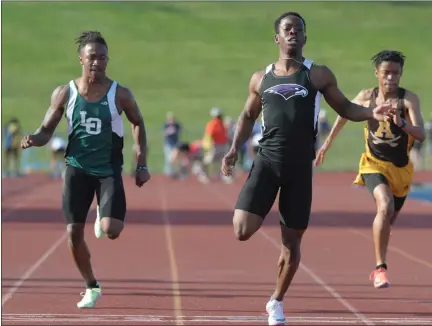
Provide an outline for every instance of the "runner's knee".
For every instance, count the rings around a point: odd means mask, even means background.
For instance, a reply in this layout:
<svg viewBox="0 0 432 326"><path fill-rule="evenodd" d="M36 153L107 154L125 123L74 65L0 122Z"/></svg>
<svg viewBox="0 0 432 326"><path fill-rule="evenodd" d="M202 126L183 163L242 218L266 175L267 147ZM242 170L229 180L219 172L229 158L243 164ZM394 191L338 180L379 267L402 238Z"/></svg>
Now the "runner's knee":
<svg viewBox="0 0 432 326"><path fill-rule="evenodd" d="M300 252L301 240L303 235L305 231L303 230L298 230L286 227L281 224L282 244L282 248L281 255L285 257L291 261L300 261Z"/></svg>
<svg viewBox="0 0 432 326"><path fill-rule="evenodd" d="M238 241L245 241L249 239L260 227L264 219L258 215L244 211L236 209L233 217L233 221L234 233Z"/></svg>
<svg viewBox="0 0 432 326"><path fill-rule="evenodd" d="M117 239L120 235L124 227L124 225L123 221L118 219L107 217L103 217L101 220L101 227L103 231L107 236L108 238L112 240Z"/></svg>
<svg viewBox="0 0 432 326"><path fill-rule="evenodd" d="M381 201L377 202L377 205L378 213L380 213L380 215L387 217L385 218L390 218L393 216L394 212L394 206L393 199L390 197L385 197L387 198L383 198Z"/></svg>
<svg viewBox="0 0 432 326"><path fill-rule="evenodd" d="M377 213L384 218L390 220L392 217L394 213L394 201L393 196L388 186L383 184L377 186L374 190L374 196L376 201L377 209Z"/></svg>
<svg viewBox="0 0 432 326"><path fill-rule="evenodd" d="M67 230L68 240L69 246L74 247L74 248L80 245L84 240L84 228L85 224L83 223L72 223L67 225Z"/></svg>

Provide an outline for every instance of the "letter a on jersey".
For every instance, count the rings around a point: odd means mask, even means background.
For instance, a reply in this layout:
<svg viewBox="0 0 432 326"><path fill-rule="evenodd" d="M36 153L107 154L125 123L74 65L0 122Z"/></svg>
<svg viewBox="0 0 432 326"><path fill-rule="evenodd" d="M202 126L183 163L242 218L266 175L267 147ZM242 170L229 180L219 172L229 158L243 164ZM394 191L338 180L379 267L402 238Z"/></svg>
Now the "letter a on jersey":
<svg viewBox="0 0 432 326"><path fill-rule="evenodd" d="M391 130L390 125L388 121L380 121L379 124L378 129L374 132L371 131L370 133L374 144L386 144L392 147L396 147L398 145L397 141L399 140L401 136L395 137L395 136Z"/></svg>
<svg viewBox="0 0 432 326"><path fill-rule="evenodd" d="M394 137L394 135L391 130L390 125L388 121L379 121L379 126L375 133L374 133L376 137L384 139L393 139Z"/></svg>

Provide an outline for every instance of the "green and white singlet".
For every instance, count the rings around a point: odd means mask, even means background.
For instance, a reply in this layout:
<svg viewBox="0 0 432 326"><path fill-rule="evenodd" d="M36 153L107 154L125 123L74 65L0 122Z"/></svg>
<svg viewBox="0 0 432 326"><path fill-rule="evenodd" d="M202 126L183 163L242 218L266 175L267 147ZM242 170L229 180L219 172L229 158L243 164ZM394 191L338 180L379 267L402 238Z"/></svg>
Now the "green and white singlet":
<svg viewBox="0 0 432 326"><path fill-rule="evenodd" d="M83 169L87 174L97 176L105 176L112 175L115 169L121 169L123 162L123 123L121 115L116 105L116 98L117 82L113 81L107 93L101 100L94 102L90 102L86 100L80 95L75 81L69 81L69 99L67 104L66 115L69 136L68 139L68 144L65 157L67 165Z"/></svg>

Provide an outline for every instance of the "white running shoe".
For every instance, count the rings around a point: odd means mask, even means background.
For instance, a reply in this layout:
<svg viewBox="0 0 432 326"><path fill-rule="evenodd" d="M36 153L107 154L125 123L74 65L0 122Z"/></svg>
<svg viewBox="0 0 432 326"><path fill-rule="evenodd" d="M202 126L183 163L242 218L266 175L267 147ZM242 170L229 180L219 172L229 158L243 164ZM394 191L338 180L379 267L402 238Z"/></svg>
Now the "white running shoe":
<svg viewBox="0 0 432 326"><path fill-rule="evenodd" d="M85 292L80 294L83 296L83 297L81 301L77 303L77 307L80 308L93 308L98 300L101 296L102 294L100 286L99 288L87 288Z"/></svg>
<svg viewBox="0 0 432 326"><path fill-rule="evenodd" d="M268 314L268 325L285 325L285 319L283 311L283 302L272 299L266 305L266 310Z"/></svg>
<svg viewBox="0 0 432 326"><path fill-rule="evenodd" d="M99 206L97 206L96 213L97 211L97 216L94 225L94 232L97 239L101 238L105 236L105 234L102 229L101 226L101 221Z"/></svg>

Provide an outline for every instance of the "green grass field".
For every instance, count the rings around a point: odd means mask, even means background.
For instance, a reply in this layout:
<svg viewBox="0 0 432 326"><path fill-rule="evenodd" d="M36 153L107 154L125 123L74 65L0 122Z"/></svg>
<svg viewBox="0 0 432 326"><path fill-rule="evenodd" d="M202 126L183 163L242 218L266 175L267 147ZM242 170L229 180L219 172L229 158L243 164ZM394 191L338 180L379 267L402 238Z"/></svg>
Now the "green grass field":
<svg viewBox="0 0 432 326"><path fill-rule="evenodd" d="M110 76L132 89L144 115L149 133L151 170L161 172L163 158L161 128L167 111L174 111L186 129L185 139L201 137L211 106L221 106L227 115L238 116L247 95L247 86L252 73L277 60L278 50L273 41L273 20L284 11L299 11L307 21L308 42L304 54L319 63L328 65L336 74L341 88L350 99L361 89L376 84L370 57L382 49L395 49L405 52L407 59L402 85L418 93L421 99L424 118L431 118L432 96L429 79L432 74L432 61L430 55L432 32L429 21L432 14L432 3L311 2L301 3L264 2L159 3L153 2L131 3L2 3L2 48L2 118L19 117L25 130L32 131L38 127L49 104L51 92L57 85L64 84L81 73L74 39L82 30L95 29L101 31L108 42L111 59L108 70ZM355 169L364 144L362 140L362 123L350 123L337 141L323 169ZM125 152L126 158L130 162L131 137L127 137ZM328 109L332 123L336 115L323 103L323 108ZM62 122L58 131L66 132L66 123Z"/></svg>

